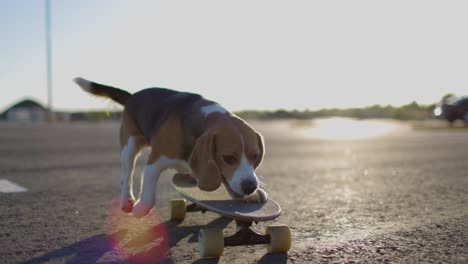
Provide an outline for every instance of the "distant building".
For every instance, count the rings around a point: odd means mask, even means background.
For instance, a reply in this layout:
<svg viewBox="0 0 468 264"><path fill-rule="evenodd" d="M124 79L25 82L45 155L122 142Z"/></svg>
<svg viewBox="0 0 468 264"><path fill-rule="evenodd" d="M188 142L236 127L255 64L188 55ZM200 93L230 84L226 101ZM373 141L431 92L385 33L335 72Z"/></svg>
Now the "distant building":
<svg viewBox="0 0 468 264"><path fill-rule="evenodd" d="M0 115L0 121L15 122L44 122L48 120L48 109L32 99L27 99L14 104L2 113ZM58 112L54 111L49 121L58 122L87 121L120 120L122 114L121 111L96 111L74 112Z"/></svg>
<svg viewBox="0 0 468 264"><path fill-rule="evenodd" d="M43 107L42 105L35 101L28 99L21 101L6 109L0 116L4 120L15 122L41 122L46 120L48 112L47 108Z"/></svg>

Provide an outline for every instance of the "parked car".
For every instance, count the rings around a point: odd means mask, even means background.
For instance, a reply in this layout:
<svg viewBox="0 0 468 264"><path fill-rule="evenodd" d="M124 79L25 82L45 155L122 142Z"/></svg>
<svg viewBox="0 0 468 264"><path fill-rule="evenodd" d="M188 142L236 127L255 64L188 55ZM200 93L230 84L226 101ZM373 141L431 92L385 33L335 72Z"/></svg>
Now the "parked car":
<svg viewBox="0 0 468 264"><path fill-rule="evenodd" d="M445 119L451 124L457 120L463 120L468 126L468 97L464 97L460 98L452 98L448 99L443 102L439 103L434 110L434 115L439 118Z"/></svg>

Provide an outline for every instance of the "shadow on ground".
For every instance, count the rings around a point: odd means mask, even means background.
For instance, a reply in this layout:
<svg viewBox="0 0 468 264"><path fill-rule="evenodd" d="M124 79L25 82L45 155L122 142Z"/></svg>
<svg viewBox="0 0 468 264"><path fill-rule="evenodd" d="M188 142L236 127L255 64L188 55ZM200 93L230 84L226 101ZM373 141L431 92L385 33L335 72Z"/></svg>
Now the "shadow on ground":
<svg viewBox="0 0 468 264"><path fill-rule="evenodd" d="M181 240L187 237L190 243L196 243L198 240L198 231L203 228L224 228L233 220L221 217L205 225L195 226L179 226L179 223L168 221L150 227L140 234L147 234L137 237L132 237L129 242L128 237L131 230L123 229L109 235L105 234L96 235L24 262L21 264L33 264L55 262L61 262L69 264L90 263L162 263L169 264L174 262L169 255L170 248L174 247ZM286 263L287 255L267 255L261 258L258 263ZM133 245L125 250L120 249L116 242L116 238L127 238L124 244ZM198 259L193 263L219 263L219 258L214 259ZM165 239L159 234L170 234Z"/></svg>
<svg viewBox="0 0 468 264"><path fill-rule="evenodd" d="M167 246L163 243L159 243L136 254L130 255L127 253L123 254L115 247L111 238L115 237L125 236L128 230L122 230L110 235L102 234L94 236L88 238L62 248L21 263L24 264L33 264L57 262L72 264L85 263L170 263L174 263L167 256ZM154 227L155 229L159 229L159 227Z"/></svg>

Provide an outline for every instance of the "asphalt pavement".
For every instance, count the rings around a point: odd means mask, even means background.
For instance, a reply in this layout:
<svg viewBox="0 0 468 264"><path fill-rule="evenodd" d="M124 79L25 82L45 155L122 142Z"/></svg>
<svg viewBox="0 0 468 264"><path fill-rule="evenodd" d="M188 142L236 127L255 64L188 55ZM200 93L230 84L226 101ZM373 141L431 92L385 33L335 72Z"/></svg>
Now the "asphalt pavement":
<svg viewBox="0 0 468 264"><path fill-rule="evenodd" d="M169 221L169 200L179 197L170 186L170 178L174 171L165 172L158 185L156 207L152 215L140 220L119 211L118 204L120 170L118 138L119 123L113 122L57 124L18 124L0 123L0 263L309 263L376 262L409 263L425 262L468 263L468 129L411 129L410 124L387 121L369 122L338 120L337 125L306 121L254 121L250 123L263 134L266 140L266 156L258 172L270 196L281 204L284 213L273 222L260 223L254 227L262 231L269 224L288 224L292 232L292 250L286 254L268 254L264 246L246 246L226 248L220 259L201 260L198 253L198 229L209 227L223 228L226 235L234 232L236 223L212 213L192 213L181 224ZM139 179L145 159L144 154L138 163L135 188L138 194Z"/></svg>

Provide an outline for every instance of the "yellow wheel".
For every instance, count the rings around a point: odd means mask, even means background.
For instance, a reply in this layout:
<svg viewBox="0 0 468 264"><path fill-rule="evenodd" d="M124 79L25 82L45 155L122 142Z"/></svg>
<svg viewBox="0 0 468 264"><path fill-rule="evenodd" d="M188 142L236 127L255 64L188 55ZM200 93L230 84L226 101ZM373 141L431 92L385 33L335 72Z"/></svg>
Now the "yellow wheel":
<svg viewBox="0 0 468 264"><path fill-rule="evenodd" d="M286 225L272 225L267 227L265 233L270 236L270 244L267 244L266 246L269 253L273 253L286 252L291 248L291 233L289 227Z"/></svg>
<svg viewBox="0 0 468 264"><path fill-rule="evenodd" d="M203 229L199 231L199 239L198 237L200 256L203 258L210 258L219 257L223 254L224 244L224 239L223 234L221 229L214 228L212 229Z"/></svg>
<svg viewBox="0 0 468 264"><path fill-rule="evenodd" d="M185 218L186 212L186 201L183 199L173 199L175 200L171 200L171 205L170 203L171 211L171 220L180 221L181 221Z"/></svg>

